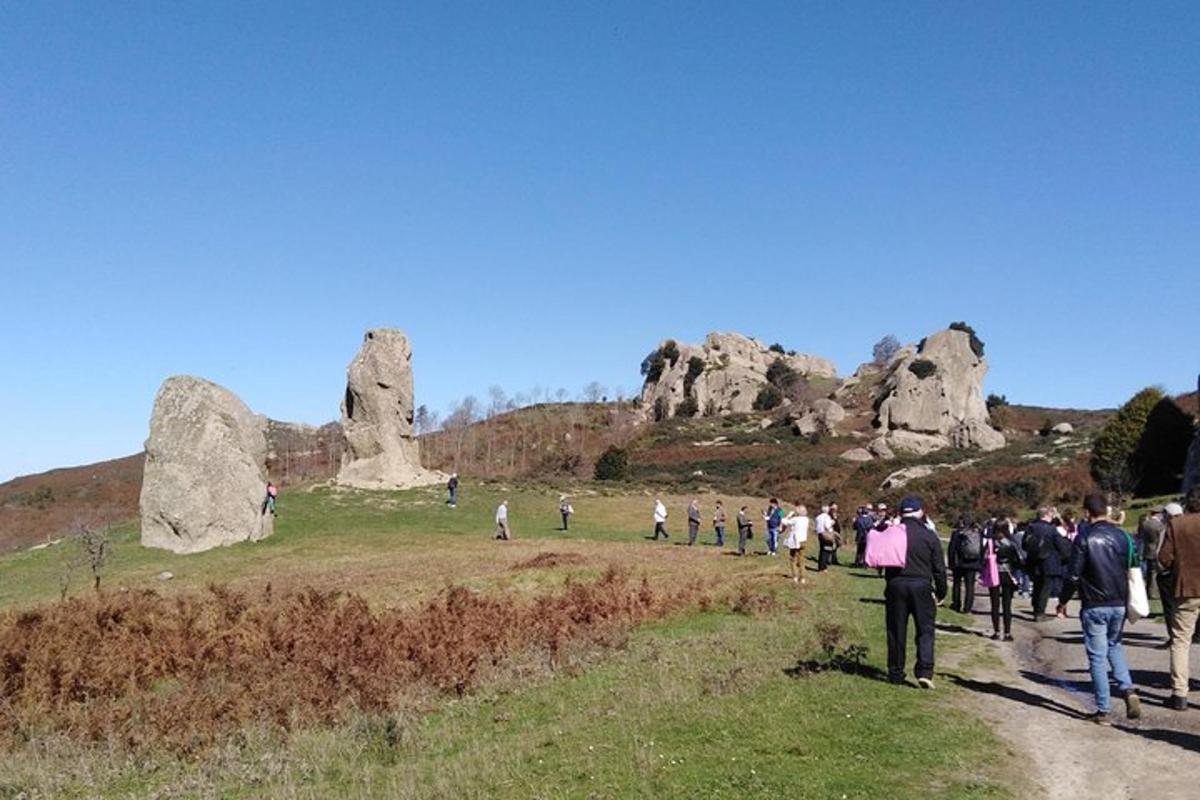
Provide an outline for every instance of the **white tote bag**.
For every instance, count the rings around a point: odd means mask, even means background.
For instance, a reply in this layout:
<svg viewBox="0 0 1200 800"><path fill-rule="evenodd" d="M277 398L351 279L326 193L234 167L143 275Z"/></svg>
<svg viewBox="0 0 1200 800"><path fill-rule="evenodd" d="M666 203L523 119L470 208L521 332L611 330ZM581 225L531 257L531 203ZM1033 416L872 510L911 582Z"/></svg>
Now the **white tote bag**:
<svg viewBox="0 0 1200 800"><path fill-rule="evenodd" d="M1129 536L1129 551L1127 580L1128 586L1127 611L1126 618L1128 622L1132 624L1150 615L1150 605L1143 574L1140 565L1135 565L1134 550L1134 540Z"/></svg>

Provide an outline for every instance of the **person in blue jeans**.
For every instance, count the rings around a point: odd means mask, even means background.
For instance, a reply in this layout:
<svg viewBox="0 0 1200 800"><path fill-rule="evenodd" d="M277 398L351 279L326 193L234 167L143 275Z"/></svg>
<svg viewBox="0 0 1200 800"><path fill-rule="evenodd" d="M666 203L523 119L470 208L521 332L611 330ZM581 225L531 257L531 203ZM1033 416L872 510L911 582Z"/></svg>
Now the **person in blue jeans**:
<svg viewBox="0 0 1200 800"><path fill-rule="evenodd" d="M768 507L764 513L763 518L766 524L766 542L769 556L777 556L777 545L783 514L777 498L770 498Z"/></svg>
<svg viewBox="0 0 1200 800"><path fill-rule="evenodd" d="M1078 591L1082 605L1080 619L1096 703L1096 711L1087 718L1100 725L1110 725L1111 707L1109 669L1125 702L1127 718L1134 719L1141 717L1141 704L1125 658L1121 641L1128 598L1127 570L1138 564L1131 537L1108 518L1108 501L1102 493L1092 493L1085 498L1084 506L1090 522L1085 532L1079 533L1073 543L1064 589L1057 610L1064 615L1070 598Z"/></svg>

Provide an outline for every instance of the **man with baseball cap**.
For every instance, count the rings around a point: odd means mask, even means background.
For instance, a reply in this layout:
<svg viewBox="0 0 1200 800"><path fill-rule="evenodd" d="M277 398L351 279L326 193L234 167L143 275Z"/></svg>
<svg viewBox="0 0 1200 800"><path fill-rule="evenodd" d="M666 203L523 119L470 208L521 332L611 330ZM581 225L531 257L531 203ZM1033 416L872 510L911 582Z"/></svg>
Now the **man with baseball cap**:
<svg viewBox="0 0 1200 800"><path fill-rule="evenodd" d="M888 656L888 677L890 682L900 684L905 680L906 644L909 616L913 618L916 630L917 657L914 671L919 687L933 689L936 604L945 598L947 591L945 558L940 539L925 525L925 513L921 497L909 496L902 500L899 509L907 535L905 566L885 568L885 610Z"/></svg>

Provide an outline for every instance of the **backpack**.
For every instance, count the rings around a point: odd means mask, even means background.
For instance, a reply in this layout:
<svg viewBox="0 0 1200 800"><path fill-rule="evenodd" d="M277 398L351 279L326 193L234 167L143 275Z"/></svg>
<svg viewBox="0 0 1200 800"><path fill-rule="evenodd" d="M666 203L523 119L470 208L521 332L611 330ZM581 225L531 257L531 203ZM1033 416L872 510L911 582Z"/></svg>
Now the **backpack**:
<svg viewBox="0 0 1200 800"><path fill-rule="evenodd" d="M969 528L959 532L957 552L960 561L970 563L978 562L982 555L982 534L977 528Z"/></svg>

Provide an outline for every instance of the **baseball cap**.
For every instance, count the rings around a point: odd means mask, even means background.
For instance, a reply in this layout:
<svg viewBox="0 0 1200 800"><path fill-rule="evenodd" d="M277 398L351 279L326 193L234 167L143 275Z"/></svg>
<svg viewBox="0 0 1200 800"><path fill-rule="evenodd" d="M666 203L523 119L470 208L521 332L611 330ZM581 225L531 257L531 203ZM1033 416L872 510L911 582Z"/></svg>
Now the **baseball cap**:
<svg viewBox="0 0 1200 800"><path fill-rule="evenodd" d="M1164 510L1167 515L1173 517L1182 515L1184 512L1183 508L1178 502L1173 502L1165 505Z"/></svg>
<svg viewBox="0 0 1200 800"><path fill-rule="evenodd" d="M908 496L901 501L899 509L902 514L918 512L923 510L923 503L921 498L917 496Z"/></svg>

